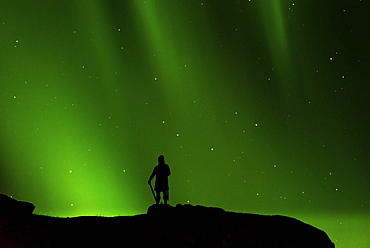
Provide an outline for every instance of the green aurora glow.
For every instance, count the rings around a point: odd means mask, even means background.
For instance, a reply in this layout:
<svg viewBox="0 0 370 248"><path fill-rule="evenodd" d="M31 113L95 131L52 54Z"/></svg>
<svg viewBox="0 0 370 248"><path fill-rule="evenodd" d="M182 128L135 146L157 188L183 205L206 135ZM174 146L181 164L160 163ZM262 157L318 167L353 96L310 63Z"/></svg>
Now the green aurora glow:
<svg viewBox="0 0 370 248"><path fill-rule="evenodd" d="M170 179L170 204L187 203L221 207L230 211L292 216L326 231L337 247L368 247L370 193L369 188L369 82L369 2L358 0L301 1L273 0L218 1L140 0L124 1L112 0L26 1L16 0L0 2L0 73L0 144L1 192L17 199L35 203L37 214L57 216L98 215L108 216L142 214L154 201L146 183L159 154L164 154L172 172Z"/></svg>

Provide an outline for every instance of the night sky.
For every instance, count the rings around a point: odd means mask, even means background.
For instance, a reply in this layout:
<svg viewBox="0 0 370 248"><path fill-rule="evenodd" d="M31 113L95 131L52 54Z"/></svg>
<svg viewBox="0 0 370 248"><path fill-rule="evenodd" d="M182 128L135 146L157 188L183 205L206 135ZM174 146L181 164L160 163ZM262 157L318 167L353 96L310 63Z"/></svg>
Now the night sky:
<svg viewBox="0 0 370 248"><path fill-rule="evenodd" d="M10 0L0 2L0 192L19 200L30 201L36 205L35 213L52 216L100 215L105 216L144 214L154 200L147 182L159 155L163 154L172 171L170 178L170 204L187 203L221 207L228 211L291 216L324 230L338 247L370 247L370 215L370 134L369 130L370 84L370 2L366 0L204 0L109 0L88 0L30 1Z"/></svg>

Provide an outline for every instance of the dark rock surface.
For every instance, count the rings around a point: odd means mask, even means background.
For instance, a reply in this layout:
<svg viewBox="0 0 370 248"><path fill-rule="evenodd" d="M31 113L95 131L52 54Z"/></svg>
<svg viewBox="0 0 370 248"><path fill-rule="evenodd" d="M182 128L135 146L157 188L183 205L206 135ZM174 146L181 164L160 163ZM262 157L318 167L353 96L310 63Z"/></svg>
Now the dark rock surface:
<svg viewBox="0 0 370 248"><path fill-rule="evenodd" d="M293 218L281 216L270 216L227 212L222 209L179 204L175 207L163 205L149 207L147 214L132 216L106 217L86 217L62 218L34 215L22 217L11 217L7 216L0 218L0 247L46 247L50 248L55 247L156 247L236 247L263 248L267 247L280 248L333 248L334 244L330 240L325 232Z"/></svg>
<svg viewBox="0 0 370 248"><path fill-rule="evenodd" d="M6 215L11 216L17 215L15 216L24 215L31 215L35 207L33 204L28 202L18 201L10 197L3 194L0 194L0 215L2 216Z"/></svg>

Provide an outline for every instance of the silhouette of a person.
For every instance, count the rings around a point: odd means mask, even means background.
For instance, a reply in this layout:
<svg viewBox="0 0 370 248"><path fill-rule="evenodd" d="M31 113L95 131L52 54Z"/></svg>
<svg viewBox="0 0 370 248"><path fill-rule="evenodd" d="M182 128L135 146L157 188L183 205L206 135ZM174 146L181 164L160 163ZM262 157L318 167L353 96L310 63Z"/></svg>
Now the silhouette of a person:
<svg viewBox="0 0 370 248"><path fill-rule="evenodd" d="M148 181L148 184L151 185L151 181L156 175L155 187L154 189L156 193L155 197L156 203L157 204L159 204L160 200L160 193L163 192L163 196L164 204L167 204L167 202L169 198L169 193L168 176L171 174L169 166L165 162L164 157L165 156L161 155L158 158L158 164L154 169Z"/></svg>

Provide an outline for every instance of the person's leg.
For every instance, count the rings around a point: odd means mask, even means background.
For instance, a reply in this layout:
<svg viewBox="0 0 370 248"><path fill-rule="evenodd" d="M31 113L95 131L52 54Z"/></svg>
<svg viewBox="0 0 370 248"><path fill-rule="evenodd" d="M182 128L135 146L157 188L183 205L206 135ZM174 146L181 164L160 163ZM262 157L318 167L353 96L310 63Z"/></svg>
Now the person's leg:
<svg viewBox="0 0 370 248"><path fill-rule="evenodd" d="M158 205L160 201L160 191L156 191L156 195L155 200L156 198L156 204Z"/></svg>
<svg viewBox="0 0 370 248"><path fill-rule="evenodd" d="M163 191L164 204L167 204L168 198L168 191Z"/></svg>

